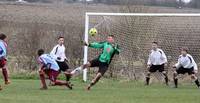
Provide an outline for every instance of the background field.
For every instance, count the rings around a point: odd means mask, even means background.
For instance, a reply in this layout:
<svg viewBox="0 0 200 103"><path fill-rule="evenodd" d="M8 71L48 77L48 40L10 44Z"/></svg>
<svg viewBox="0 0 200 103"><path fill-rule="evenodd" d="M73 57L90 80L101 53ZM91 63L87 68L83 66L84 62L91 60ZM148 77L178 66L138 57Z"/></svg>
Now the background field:
<svg viewBox="0 0 200 103"><path fill-rule="evenodd" d="M80 77L72 81L75 85L74 90L69 90L64 87L51 87L46 91L39 90L40 86L40 83L38 79L38 69L36 59L36 50L43 47L48 53L56 43L57 34L64 34L65 38L66 53L70 60L70 67L73 68L82 64L83 54L83 48L80 41L83 40L85 12L114 12L147 13L200 13L199 9L193 9L189 8L177 9L174 7L146 6L140 5L127 5L83 4L79 3L65 4L62 3L46 4L41 3L19 4L8 2L0 2L0 31L8 35L8 49L9 53L8 60L8 66L12 80L12 85L4 86L4 90L0 92L0 103L81 103L160 103L200 103L200 90L187 78L180 78L180 88L177 89L171 88L172 84L171 76L170 72L170 87L163 86L161 77L159 74L155 74L157 78L152 79L152 85L148 87L144 86L143 80L145 76L145 66L151 41L155 38L159 38L159 41L164 50L170 55L174 61L170 62L169 66L173 64L178 54L178 46L186 44L190 47L195 60L200 64L200 44L199 37L200 17L178 18L111 18L112 22L108 22L113 25L110 27L113 34L124 34L121 36L116 37L121 40L124 47L132 47L123 51L122 55L123 60L116 59L107 73L104 79L99 82L91 91L85 91L85 87L87 84L82 82ZM90 70L89 79L91 79L95 73L96 69ZM90 26L99 23L98 17L93 20ZM121 63L124 59L125 66ZM143 49L138 49L135 45L136 45ZM95 51L93 56L98 54ZM104 31L109 31L107 27ZM0 84L4 82L1 79ZM154 2L158 0L150 0Z"/></svg>
<svg viewBox="0 0 200 103"><path fill-rule="evenodd" d="M12 84L8 86L4 87L4 90L0 92L0 103L199 103L200 101L199 94L200 96L200 90L195 87L194 85L190 84L181 85L180 88L176 89L160 84L153 84L149 86L148 87L143 85L143 83L137 82L130 82L110 80L104 79L104 80L98 83L91 91L87 91L84 89L87 83L83 83L79 81L74 82L75 86L73 90L68 90L67 88L63 87L50 87L49 90L43 91L39 90L40 85L38 80L13 80Z"/></svg>
<svg viewBox="0 0 200 103"><path fill-rule="evenodd" d="M8 57L8 67L12 75L23 74L27 76L34 75L38 69L36 60L37 56L35 51L40 48L44 48L48 54L56 42L57 34L64 34L65 38L66 53L68 58L70 59L70 66L72 69L83 63L83 47L80 42L84 37L84 19L85 12L125 12L138 13L138 12L147 13L199 13L198 9L185 8L183 9L177 9L174 7L168 7L133 5L116 5L94 4L89 5L77 3L69 4L38 4L40 3L32 4L22 4L4 3L0 3L0 32L3 32L7 34L9 38L8 45L9 56ZM122 41L120 45L123 49L121 55L123 59L121 60L117 58L110 68L107 77L118 78L124 77L128 79L140 80L144 78L146 67L146 62L150 47L150 42L159 37L159 42L163 49L167 54L167 56L171 56L174 60L169 64L171 65L175 62L179 54L178 50L179 46L187 44L190 48L195 60L199 64L200 59L199 50L199 30L200 18L195 18L122 18L111 18L112 22L108 22L114 26L109 26L113 34L117 35L124 34L115 38ZM91 23L90 27L98 23L103 18L97 19ZM108 28L103 27L105 31L109 31ZM122 61L124 61L126 65L122 65ZM96 51L92 56L97 55ZM188 38L193 41L188 41ZM93 74L95 72L89 71ZM110 34L106 32L105 34Z"/></svg>

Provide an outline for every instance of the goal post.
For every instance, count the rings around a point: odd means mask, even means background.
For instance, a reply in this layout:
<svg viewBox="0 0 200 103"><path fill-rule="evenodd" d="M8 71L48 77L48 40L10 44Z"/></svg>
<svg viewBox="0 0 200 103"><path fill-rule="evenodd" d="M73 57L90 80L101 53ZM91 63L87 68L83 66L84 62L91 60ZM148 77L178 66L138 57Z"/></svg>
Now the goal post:
<svg viewBox="0 0 200 103"><path fill-rule="evenodd" d="M118 16L116 17L121 16L125 17L127 16L142 17L200 17L200 13L106 13L90 12L86 12L85 15L85 28L84 39L87 43L89 39L88 33L90 26L89 28L90 22L90 17L95 16L116 16L114 17ZM88 59L88 47L86 46L84 46L84 64L87 63ZM83 80L86 81L87 81L88 77L87 79L87 70L86 68L83 72Z"/></svg>

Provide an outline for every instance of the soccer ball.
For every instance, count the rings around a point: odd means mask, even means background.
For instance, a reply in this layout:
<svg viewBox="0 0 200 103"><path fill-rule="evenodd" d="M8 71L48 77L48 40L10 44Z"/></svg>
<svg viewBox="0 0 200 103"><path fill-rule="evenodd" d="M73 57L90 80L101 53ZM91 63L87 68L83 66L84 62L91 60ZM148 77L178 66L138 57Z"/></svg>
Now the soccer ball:
<svg viewBox="0 0 200 103"><path fill-rule="evenodd" d="M89 31L89 35L92 36L98 35L96 34L98 33L96 28L91 28Z"/></svg>

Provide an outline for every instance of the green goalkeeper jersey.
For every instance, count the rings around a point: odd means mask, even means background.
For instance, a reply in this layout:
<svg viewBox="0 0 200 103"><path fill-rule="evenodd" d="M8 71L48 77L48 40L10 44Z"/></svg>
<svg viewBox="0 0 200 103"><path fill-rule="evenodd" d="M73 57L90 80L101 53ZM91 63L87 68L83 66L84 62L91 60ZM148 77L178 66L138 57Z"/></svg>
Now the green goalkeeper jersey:
<svg viewBox="0 0 200 103"><path fill-rule="evenodd" d="M99 57L99 61L109 64L111 61L114 55L115 54L119 54L120 50L118 45L112 45L111 43L107 42L92 42L94 43L90 43L89 46L89 47L94 48L96 48L103 49L103 50Z"/></svg>

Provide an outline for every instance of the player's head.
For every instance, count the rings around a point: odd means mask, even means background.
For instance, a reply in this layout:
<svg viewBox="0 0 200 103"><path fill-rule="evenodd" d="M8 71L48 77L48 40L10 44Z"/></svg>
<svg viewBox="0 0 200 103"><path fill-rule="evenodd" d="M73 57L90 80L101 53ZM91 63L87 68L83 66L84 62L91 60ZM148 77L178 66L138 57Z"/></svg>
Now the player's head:
<svg viewBox="0 0 200 103"><path fill-rule="evenodd" d="M44 54L44 50L43 49L39 49L37 53L39 57L40 56L43 54Z"/></svg>
<svg viewBox="0 0 200 103"><path fill-rule="evenodd" d="M58 43L59 45L63 45L64 43L64 37L63 36L59 36L58 39Z"/></svg>
<svg viewBox="0 0 200 103"><path fill-rule="evenodd" d="M153 43L152 41L152 49L155 50L158 48L158 42L154 41Z"/></svg>
<svg viewBox="0 0 200 103"><path fill-rule="evenodd" d="M181 54L185 56L188 52L189 49L186 47L182 47L181 50Z"/></svg>
<svg viewBox="0 0 200 103"><path fill-rule="evenodd" d="M0 33L0 40L6 41L7 36L3 33Z"/></svg>
<svg viewBox="0 0 200 103"><path fill-rule="evenodd" d="M112 43L114 43L114 35L109 35L107 38L107 42Z"/></svg>

